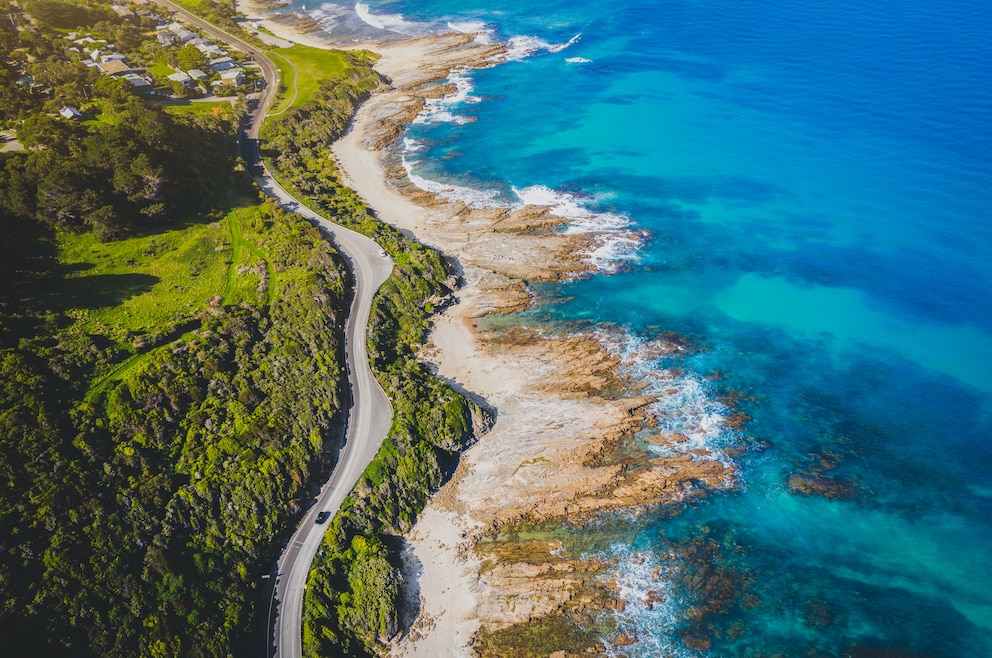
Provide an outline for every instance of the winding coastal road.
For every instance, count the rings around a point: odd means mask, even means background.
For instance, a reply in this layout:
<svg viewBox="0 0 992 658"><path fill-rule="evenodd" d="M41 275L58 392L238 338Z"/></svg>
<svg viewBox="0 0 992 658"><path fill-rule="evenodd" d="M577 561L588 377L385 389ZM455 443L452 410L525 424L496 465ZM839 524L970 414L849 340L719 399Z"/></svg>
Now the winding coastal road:
<svg viewBox="0 0 992 658"><path fill-rule="evenodd" d="M278 70L271 60L251 44L214 26L167 0L153 0L181 17L184 22L193 25L235 49L250 55L261 68L266 85L244 126L240 141L242 156L260 188L285 208L296 212L318 226L322 233L335 243L350 267L354 278L355 292L345 330L345 352L353 403L349 413L345 444L330 479L324 484L314 504L290 539L278 561L276 579L272 600L275 604L275 628L272 642L267 642L266 656L273 645L278 658L300 658L302 654L302 610L306 578L327 526L316 522L319 513L328 512L333 516L377 452L391 425L392 409L389 400L371 373L366 344L366 330L375 293L392 271L393 263L378 244L366 237L329 221L304 206L281 186L269 173L261 159L257 140L260 126L273 102L278 88ZM273 611L270 603L269 620Z"/></svg>
<svg viewBox="0 0 992 658"><path fill-rule="evenodd" d="M351 267L355 281L355 296L346 325L346 358L354 403L349 414L346 442L332 476L323 487L317 501L294 534L279 560L275 599L280 603L275 626L276 655L280 658L298 658L302 656L301 641L303 596L308 572L327 526L315 523L318 513L326 511L334 515L378 450L391 425L392 411L389 400L370 371L366 345L366 332L374 293L390 275L393 264L377 244L367 237L331 223L301 205L296 211L314 223L337 245ZM285 206L297 202L276 181L267 175L256 179L264 191Z"/></svg>

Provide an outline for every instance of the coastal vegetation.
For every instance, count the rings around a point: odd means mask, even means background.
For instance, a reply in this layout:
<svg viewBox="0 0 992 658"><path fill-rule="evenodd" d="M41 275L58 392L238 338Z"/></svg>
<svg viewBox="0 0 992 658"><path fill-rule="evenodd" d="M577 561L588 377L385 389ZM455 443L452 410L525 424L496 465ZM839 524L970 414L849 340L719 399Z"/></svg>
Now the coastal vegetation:
<svg viewBox="0 0 992 658"><path fill-rule="evenodd" d="M390 433L330 527L310 575L304 605L304 650L307 655L373 655L382 653L384 645L398 630L397 606L400 586L396 535L410 527L434 490L440 486L455 462L455 454L473 435L473 414L482 419L484 412L427 370L416 358L415 347L424 341L433 314L448 298L455 281L440 253L402 235L397 229L376 220L364 202L343 184L328 152L330 143L342 135L355 108L380 82L370 55L350 53L341 77L323 82L310 101L301 103L278 121L268 124L264 136L266 157L283 184L318 210L345 226L372 237L390 253L396 265L392 276L381 288L372 313L369 330L370 357L377 378L392 401L394 416Z"/></svg>
<svg viewBox="0 0 992 658"><path fill-rule="evenodd" d="M271 50L268 54L279 70L281 86L279 100L269 113L269 117L277 117L289 110L309 102L320 89L323 81L342 78L354 60L346 52L321 49L295 43L291 48L278 48Z"/></svg>
<svg viewBox="0 0 992 658"><path fill-rule="evenodd" d="M350 294L346 271L336 251L312 226L265 200L238 168L234 146L240 111L229 105L223 113L180 111L147 103L107 77L93 82L76 66L42 94L26 85L5 86L0 120L14 129L25 150L0 154L0 496L0 642L6 655L223 656L253 653L261 643L259 622L269 609L263 579L313 492L333 465L347 405L341 327ZM21 54L34 57L39 74L60 36L41 22L38 31L15 30L0 22L0 69L9 81L19 72ZM72 121L51 112L83 90L96 121Z"/></svg>
<svg viewBox="0 0 992 658"><path fill-rule="evenodd" d="M234 158L234 134L244 112L238 104L151 105L118 79L99 77L80 63L57 56L67 29L97 26L165 72L181 53L158 52L134 21L122 20L101 3L53 8L34 0L43 18L32 31L0 23L0 74L10 83L26 71L43 84L3 85L0 123L14 128L24 150L0 155L0 442L0 528L0 639L9 655L234 655L249 652L267 607L261 581L313 492L332 467L346 409L341 324L350 291L340 257L312 226L259 197ZM398 575L395 535L408 527L454 464L454 452L471 437L475 407L418 363L414 352L454 282L442 256L376 220L357 196L341 184L326 152L360 102L380 83L371 54L326 53L297 47L282 53L295 71L293 96L267 134L267 155L289 187L330 217L379 241L398 265L373 308L369 341L374 370L394 405L391 434L332 524L311 577L304 632L308 651L324 655L375 654L397 629ZM230 13L223 4L181 2L201 14ZM58 109L72 103L84 108L84 121L58 117Z"/></svg>

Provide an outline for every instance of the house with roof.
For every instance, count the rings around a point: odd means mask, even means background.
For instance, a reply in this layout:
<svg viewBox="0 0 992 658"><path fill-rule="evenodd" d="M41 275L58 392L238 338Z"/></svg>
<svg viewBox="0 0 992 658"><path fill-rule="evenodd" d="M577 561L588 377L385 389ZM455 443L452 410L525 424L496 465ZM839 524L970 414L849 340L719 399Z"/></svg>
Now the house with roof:
<svg viewBox="0 0 992 658"><path fill-rule="evenodd" d="M105 75L122 75L133 71L125 62L118 60L107 62L100 62L96 64L97 68Z"/></svg>
<svg viewBox="0 0 992 658"><path fill-rule="evenodd" d="M177 22L173 22L168 25L167 29L174 34L176 38L182 43L185 43L197 37L197 35L190 31L183 25Z"/></svg>
<svg viewBox="0 0 992 658"><path fill-rule="evenodd" d="M178 82L182 84L187 87L192 86L192 80L191 76L186 73L181 71L178 71L174 73L167 76L167 80L174 82Z"/></svg>
<svg viewBox="0 0 992 658"><path fill-rule="evenodd" d="M187 72L188 76L195 82L199 83L208 80L211 76L204 72L198 69L192 69Z"/></svg>
<svg viewBox="0 0 992 658"><path fill-rule="evenodd" d="M245 80L245 70L239 67L221 72L220 84L226 86L239 86L243 84Z"/></svg>
<svg viewBox="0 0 992 658"><path fill-rule="evenodd" d="M107 63L115 61L125 62L127 61L127 57L121 54L112 52L105 54L101 54L99 60L102 63Z"/></svg>
<svg viewBox="0 0 992 658"><path fill-rule="evenodd" d="M80 46L86 45L97 44L107 44L106 40L102 39L95 39L90 35L86 35L85 37L79 38L74 40L73 43Z"/></svg>
<svg viewBox="0 0 992 658"><path fill-rule="evenodd" d="M59 114L64 118L68 120L81 120L85 117L74 107L70 106L64 106L59 110Z"/></svg>
<svg viewBox="0 0 992 658"><path fill-rule="evenodd" d="M222 57L210 61L209 64L212 71L218 73L239 67L236 61L230 57Z"/></svg>
<svg viewBox="0 0 992 658"><path fill-rule="evenodd" d="M225 56L227 53L219 46L205 39L200 39L198 44L194 41L190 42L202 53L207 57L218 58Z"/></svg>
<svg viewBox="0 0 992 658"><path fill-rule="evenodd" d="M147 91L151 89L153 85L151 80L146 76L139 75L138 73L132 71L118 77L125 80L133 87L141 91Z"/></svg>

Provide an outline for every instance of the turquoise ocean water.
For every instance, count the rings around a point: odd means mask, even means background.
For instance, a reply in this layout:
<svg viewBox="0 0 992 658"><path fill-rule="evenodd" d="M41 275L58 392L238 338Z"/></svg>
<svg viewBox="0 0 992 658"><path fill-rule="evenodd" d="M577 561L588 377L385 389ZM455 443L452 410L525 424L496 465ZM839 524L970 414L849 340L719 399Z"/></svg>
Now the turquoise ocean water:
<svg viewBox="0 0 992 658"><path fill-rule="evenodd" d="M535 4L502 0L419 0L319 5L312 0L307 9L340 35L489 30L483 38L511 42L512 62L455 76L460 94L434 106L408 133L403 156L420 185L458 185L456 193L481 203L542 200L556 204L582 226L644 231L637 246L619 232L593 256L603 273L580 281L538 287L541 304L518 321L579 323L587 328L618 327L627 331L627 350L666 331L684 335L694 347L687 358L636 364L640 369L680 369L682 406L697 408L693 439L729 452L741 470L741 483L681 512L630 519L608 550L620 559L628 605L620 622L638 630L639 644L621 649L626 655L789 656L992 656L992 5L987 2L900 0L884 3L855 0L771 3L752 0L569 0ZM751 419L742 434L718 422L730 398ZM828 486L835 497L794 492L788 484L798 475ZM649 588L664 592L662 603L639 603Z"/></svg>

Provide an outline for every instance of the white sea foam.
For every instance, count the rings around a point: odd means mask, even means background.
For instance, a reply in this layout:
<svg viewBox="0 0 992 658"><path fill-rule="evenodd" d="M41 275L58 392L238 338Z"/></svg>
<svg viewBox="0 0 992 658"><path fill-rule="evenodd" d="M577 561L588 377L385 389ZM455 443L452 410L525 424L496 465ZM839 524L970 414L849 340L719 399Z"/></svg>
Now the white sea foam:
<svg viewBox="0 0 992 658"><path fill-rule="evenodd" d="M662 562L654 553L640 552L625 544L613 544L605 557L616 561L616 566L603 578L614 581L619 590L618 595L625 603L622 611L613 611L619 632L637 636L637 643L619 647L611 642L615 638L605 638L606 655L613 657L628 656L672 656L679 657L696 655L689 651L679 639L680 610L686 608L685 603L674 598L674 568L668 561Z"/></svg>
<svg viewBox="0 0 992 658"><path fill-rule="evenodd" d="M410 181L422 190L433 193L446 200L461 202L477 209L505 207L514 212L527 206L548 207L552 214L563 219L566 223L562 233L569 234L595 233L594 245L582 254L584 262L591 264L597 271L608 274L618 272L625 264L635 261L644 239L642 233L628 230L632 222L623 214L591 211L573 195L553 190L545 186L533 186L526 188L512 188L518 203L509 203L499 191L481 189L434 181L414 173L413 169L420 161L408 158L408 155L424 149L423 144L405 137L402 161ZM458 121L460 117L452 114L442 102L438 107L430 108L418 122Z"/></svg>
<svg viewBox="0 0 992 658"><path fill-rule="evenodd" d="M502 195L496 191L476 189L433 181L413 173L412 166L418 164L405 156L421 148L414 141L405 141L403 161L410 181L423 190L434 193L447 200L463 202L475 208L503 206L515 210L528 206L547 206L552 214L565 220L564 234L596 233L593 244L583 255L583 261L589 263L598 271L606 273L618 272L625 264L637 259L637 253L643 242L644 234L630 230L632 222L626 215L610 212L599 212L588 209L585 201L571 194L557 191L542 185L512 189L520 203L506 203L501 200ZM413 124L468 123L470 119L457 113L458 106L480 103L483 99L473 95L474 82L467 69L451 73L446 81L454 86L454 91L440 98L428 99ZM533 48L544 48L554 52L562 50L578 40L581 35L576 35L569 42L552 46L537 39ZM482 23L473 23L463 28L477 27Z"/></svg>
<svg viewBox="0 0 992 658"><path fill-rule="evenodd" d="M402 160L404 168L410 181L419 188L425 191L433 193L446 200L456 202L461 202L473 208L499 207L498 193L494 191L480 190L464 186L442 183L428 179L414 173L413 168L420 161L409 161L404 153Z"/></svg>
<svg viewBox="0 0 992 658"><path fill-rule="evenodd" d="M424 150L426 147L420 142L409 137L404 137L403 142L404 146L403 153L412 153Z"/></svg>
<svg viewBox="0 0 992 658"><path fill-rule="evenodd" d="M584 261L593 265L598 271L608 274L619 272L625 264L637 260L639 250L643 243L643 239L639 233L621 232L623 233L607 233L596 236L596 247L585 253Z"/></svg>
<svg viewBox="0 0 992 658"><path fill-rule="evenodd" d="M524 205L549 207L553 215L569 220L565 233L572 234L624 229L632 224L631 219L625 215L608 212L596 212L588 209L582 201L570 193L560 192L542 185L537 185L524 188L512 188L514 192Z"/></svg>
<svg viewBox="0 0 992 658"><path fill-rule="evenodd" d="M581 38L581 34L577 34L565 43L551 44L536 36L516 36L508 40L506 52L498 59L501 61L520 61L541 51L552 53L558 53L568 48Z"/></svg>
<svg viewBox="0 0 992 658"><path fill-rule="evenodd" d="M424 107L420 114L414 119L414 123L422 124L439 123L453 123L460 124L467 123L470 119L452 112L453 107L463 104L475 104L481 102L481 98L470 94L474 89L474 82L466 70L452 72L449 76L447 81L455 86L455 91L445 96L435 99L427 99Z"/></svg>
<svg viewBox="0 0 992 658"><path fill-rule="evenodd" d="M658 419L660 428L669 439L665 444L652 447L655 453L664 456L696 454L699 450L728 465L733 462L723 450L739 438L739 432L728 427L729 407L712 398L705 383L696 374L684 374L671 380L671 385L649 410Z"/></svg>
<svg viewBox="0 0 992 658"><path fill-rule="evenodd" d="M594 247L585 253L584 261L590 263L599 271L606 273L615 273L626 263L636 260L638 251L644 239L641 234L627 230L633 222L626 215L609 212L598 212L590 210L583 201L571 194L557 191L542 185L512 189L523 205L542 206L550 208L551 213L566 220L565 234L597 233Z"/></svg>
<svg viewBox="0 0 992 658"><path fill-rule="evenodd" d="M625 373L648 387L647 392L658 395L658 399L646 409L656 422L663 442L659 444L652 443L649 448L653 454L663 457L685 455L716 460L732 467L733 462L725 449L741 441L741 431L730 426L729 421L732 410L714 397L711 385L694 373L673 371L663 367L659 360L657 345L628 333L602 330L596 334L602 345L618 356Z"/></svg>
<svg viewBox="0 0 992 658"><path fill-rule="evenodd" d="M338 23L343 16L344 12L344 6L326 3L316 9L308 10L304 9L309 17L315 20L323 30L330 30Z"/></svg>
<svg viewBox="0 0 992 658"><path fill-rule="evenodd" d="M362 21L378 29L394 32L410 36L423 36L432 32L432 27L426 23L420 23L408 20L400 14L373 14L368 4L362 3L357 3L354 8L355 12Z"/></svg>
<svg viewBox="0 0 992 658"><path fill-rule="evenodd" d="M307 15L314 20L320 25L321 29L329 30L336 25L341 16L337 5L333 5L327 4L311 10L307 11Z"/></svg>
<svg viewBox="0 0 992 658"><path fill-rule="evenodd" d="M455 32L467 34L475 34L477 43L490 44L494 42L494 35L495 31L482 21L474 20L466 21L449 21L447 25L449 29Z"/></svg>
<svg viewBox="0 0 992 658"><path fill-rule="evenodd" d="M581 57L569 57L571 58L566 58L566 62L571 64L584 63L590 63L593 61L587 58Z"/></svg>

